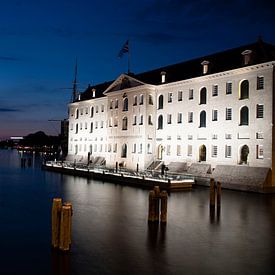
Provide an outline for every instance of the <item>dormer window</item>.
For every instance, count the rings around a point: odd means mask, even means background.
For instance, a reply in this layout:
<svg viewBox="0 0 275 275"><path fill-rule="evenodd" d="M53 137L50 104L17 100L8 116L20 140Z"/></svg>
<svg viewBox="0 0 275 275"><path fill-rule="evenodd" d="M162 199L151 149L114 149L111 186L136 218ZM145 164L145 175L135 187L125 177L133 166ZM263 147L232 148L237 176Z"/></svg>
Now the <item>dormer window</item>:
<svg viewBox="0 0 275 275"><path fill-rule="evenodd" d="M203 74L207 74L209 71L209 61L204 60L201 64L203 67Z"/></svg>
<svg viewBox="0 0 275 275"><path fill-rule="evenodd" d="M163 71L161 73L161 83L165 83L166 81L166 73L167 72Z"/></svg>
<svg viewBox="0 0 275 275"><path fill-rule="evenodd" d="M244 65L249 65L251 63L252 59L252 51L250 50L246 50L242 52Z"/></svg>

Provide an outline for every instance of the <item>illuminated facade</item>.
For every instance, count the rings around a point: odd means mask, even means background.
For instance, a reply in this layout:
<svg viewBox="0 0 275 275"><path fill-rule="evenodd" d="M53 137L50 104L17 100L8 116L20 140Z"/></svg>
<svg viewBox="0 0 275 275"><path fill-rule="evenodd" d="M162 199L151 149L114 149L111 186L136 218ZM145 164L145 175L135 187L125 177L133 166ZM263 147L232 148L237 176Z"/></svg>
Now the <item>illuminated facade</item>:
<svg viewBox="0 0 275 275"><path fill-rule="evenodd" d="M274 156L272 152L274 145L273 131L274 107L274 79L275 47L260 40L256 43L140 74L121 75L116 80L90 87L80 95L79 99L69 105L69 159L88 161L88 155L91 160L99 158L105 161L107 167L115 167L116 162L129 169L136 170L137 164L141 171L147 168L154 162L173 163L186 163L187 168L194 163L208 163L212 169L219 165L262 167L269 168L273 172Z"/></svg>

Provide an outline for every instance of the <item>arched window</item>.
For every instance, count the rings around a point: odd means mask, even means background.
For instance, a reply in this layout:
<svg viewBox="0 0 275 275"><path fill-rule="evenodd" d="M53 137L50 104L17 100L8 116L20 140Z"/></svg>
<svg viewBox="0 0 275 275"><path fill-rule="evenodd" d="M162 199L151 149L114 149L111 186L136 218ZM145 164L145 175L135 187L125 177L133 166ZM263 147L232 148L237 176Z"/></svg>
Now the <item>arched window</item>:
<svg viewBox="0 0 275 275"><path fill-rule="evenodd" d="M153 115L149 115L148 118L148 125L153 125L152 116Z"/></svg>
<svg viewBox="0 0 275 275"><path fill-rule="evenodd" d="M243 145L240 150L240 164L246 164L248 163L249 147L247 145Z"/></svg>
<svg viewBox="0 0 275 275"><path fill-rule="evenodd" d="M140 115L140 121L139 125L143 125L143 115Z"/></svg>
<svg viewBox="0 0 275 275"><path fill-rule="evenodd" d="M94 115L94 107L91 107L91 119Z"/></svg>
<svg viewBox="0 0 275 275"><path fill-rule="evenodd" d="M239 98L240 100L249 98L249 84L248 80L244 80L240 83L240 87Z"/></svg>
<svg viewBox="0 0 275 275"><path fill-rule="evenodd" d="M78 153L78 145L75 145L75 155L79 154Z"/></svg>
<svg viewBox="0 0 275 275"><path fill-rule="evenodd" d="M200 104L206 104L207 98L207 91L205 87L203 87L200 91Z"/></svg>
<svg viewBox="0 0 275 275"><path fill-rule="evenodd" d="M133 99L133 106L136 106L137 104L137 96L135 95Z"/></svg>
<svg viewBox="0 0 275 275"><path fill-rule="evenodd" d="M121 154L121 158L126 158L127 156L127 146L128 145L124 144L122 146Z"/></svg>
<svg viewBox="0 0 275 275"><path fill-rule="evenodd" d="M115 99L115 108L118 108L118 99Z"/></svg>
<svg viewBox="0 0 275 275"><path fill-rule="evenodd" d="M93 131L93 122L91 122L90 127L90 133L94 132Z"/></svg>
<svg viewBox="0 0 275 275"><path fill-rule="evenodd" d="M245 106L241 108L240 111L240 125L248 125L249 123L249 110L247 106Z"/></svg>
<svg viewBox="0 0 275 275"><path fill-rule="evenodd" d="M144 101L144 97L142 93L139 97L139 105L143 105Z"/></svg>
<svg viewBox="0 0 275 275"><path fill-rule="evenodd" d="M199 148L199 161L206 161L206 146L205 145L201 145Z"/></svg>
<svg viewBox="0 0 275 275"><path fill-rule="evenodd" d="M122 122L122 130L127 130L127 117L123 117Z"/></svg>
<svg viewBox="0 0 275 275"><path fill-rule="evenodd" d="M206 127L206 112L205 111L201 111L200 114L200 123L199 127Z"/></svg>
<svg viewBox="0 0 275 275"><path fill-rule="evenodd" d="M153 105L153 97L150 93L149 98L148 102L150 104L148 105Z"/></svg>
<svg viewBox="0 0 275 275"><path fill-rule="evenodd" d="M163 117L161 114L158 118L158 128L156 129L163 129Z"/></svg>
<svg viewBox="0 0 275 275"><path fill-rule="evenodd" d="M75 119L78 119L79 117L79 109L76 109L75 115Z"/></svg>
<svg viewBox="0 0 275 275"><path fill-rule="evenodd" d="M158 99L158 109L163 109L163 95L160 95Z"/></svg>
<svg viewBox="0 0 275 275"><path fill-rule="evenodd" d="M78 124L76 124L76 128L75 133L78 133Z"/></svg>
<svg viewBox="0 0 275 275"><path fill-rule="evenodd" d="M128 111L128 98L127 97L123 99L123 111Z"/></svg>

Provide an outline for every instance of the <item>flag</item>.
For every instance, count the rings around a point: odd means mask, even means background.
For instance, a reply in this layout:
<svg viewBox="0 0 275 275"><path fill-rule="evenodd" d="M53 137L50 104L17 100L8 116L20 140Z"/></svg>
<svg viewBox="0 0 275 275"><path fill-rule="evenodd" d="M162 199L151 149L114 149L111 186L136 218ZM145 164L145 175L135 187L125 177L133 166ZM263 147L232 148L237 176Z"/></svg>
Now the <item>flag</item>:
<svg viewBox="0 0 275 275"><path fill-rule="evenodd" d="M125 53L129 53L129 40L127 40L123 46L118 54L118 57L121 58L124 54Z"/></svg>

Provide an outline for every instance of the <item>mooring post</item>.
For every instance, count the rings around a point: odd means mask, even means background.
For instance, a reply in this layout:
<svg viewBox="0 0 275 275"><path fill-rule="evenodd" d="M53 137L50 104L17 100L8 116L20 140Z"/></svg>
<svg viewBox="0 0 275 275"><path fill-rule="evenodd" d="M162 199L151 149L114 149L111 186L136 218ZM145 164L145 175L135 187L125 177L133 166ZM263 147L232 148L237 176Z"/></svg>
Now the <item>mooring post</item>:
<svg viewBox="0 0 275 275"><path fill-rule="evenodd" d="M72 203L68 202L66 202L65 201L64 206L66 206L70 207L70 214L71 218L69 220L69 243L71 246L72 240L72 216L73 214Z"/></svg>
<svg viewBox="0 0 275 275"><path fill-rule="evenodd" d="M59 245L60 226L61 211L62 207L62 202L61 198L55 198L53 199L52 210L52 244L53 248L57 248Z"/></svg>
<svg viewBox="0 0 275 275"><path fill-rule="evenodd" d="M71 207L69 206L62 206L61 217L60 230L59 249L63 251L69 251L70 247L70 233L71 215Z"/></svg>
<svg viewBox="0 0 275 275"><path fill-rule="evenodd" d="M118 173L118 162L116 162L116 169L115 167L116 171L115 169L116 173Z"/></svg>
<svg viewBox="0 0 275 275"><path fill-rule="evenodd" d="M211 178L210 181L210 207L215 207L215 182L213 178Z"/></svg>
<svg viewBox="0 0 275 275"><path fill-rule="evenodd" d="M168 195L166 191L162 191L160 195L161 199L161 221L162 223L166 223L167 221L167 209Z"/></svg>
<svg viewBox="0 0 275 275"><path fill-rule="evenodd" d="M159 186L154 186L154 190L155 196L153 197L155 208L155 212L154 221L159 221L160 211L160 202L159 204L160 198L160 190Z"/></svg>
<svg viewBox="0 0 275 275"><path fill-rule="evenodd" d="M149 194L149 203L148 218L148 222L153 222L155 217L155 203L154 199L155 193L154 191L150 191Z"/></svg>
<svg viewBox="0 0 275 275"><path fill-rule="evenodd" d="M221 205L221 184L218 180L217 185L217 207L220 207Z"/></svg>

